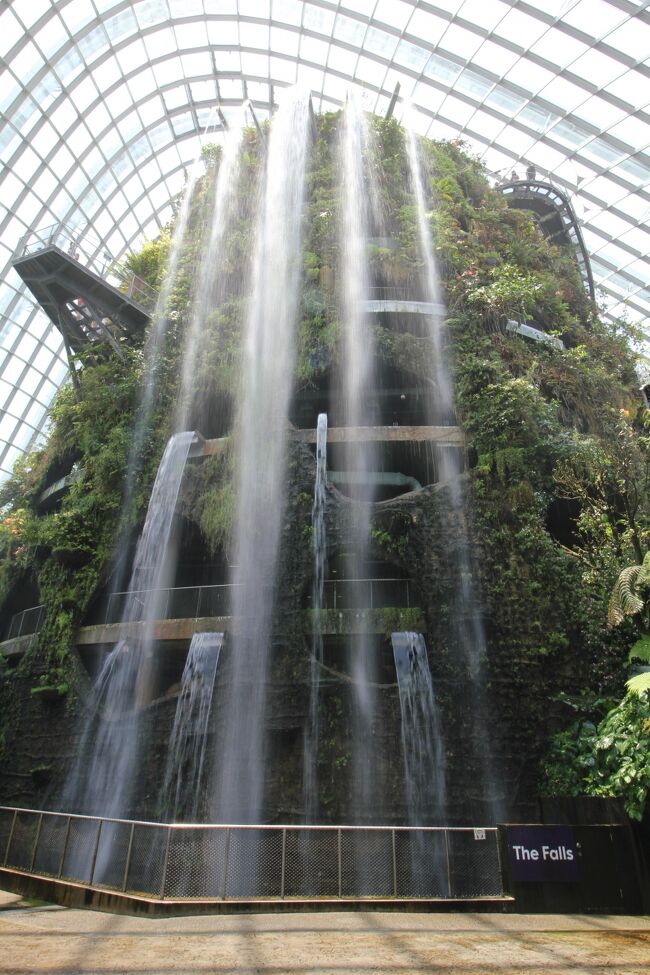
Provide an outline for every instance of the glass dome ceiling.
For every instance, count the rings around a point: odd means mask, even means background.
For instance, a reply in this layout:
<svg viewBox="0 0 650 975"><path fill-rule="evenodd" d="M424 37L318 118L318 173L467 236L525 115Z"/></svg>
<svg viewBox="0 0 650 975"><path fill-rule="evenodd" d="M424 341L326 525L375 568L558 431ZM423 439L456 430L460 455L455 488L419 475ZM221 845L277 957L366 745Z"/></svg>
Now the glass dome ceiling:
<svg viewBox="0 0 650 975"><path fill-rule="evenodd" d="M179 192L217 105L228 120L248 98L261 121L282 98L282 89L297 83L311 88L315 111L337 110L351 85L362 89L367 110L385 114L399 81L399 97L393 113L401 120L408 99L415 107L410 124L432 138L462 138L492 173L506 175L529 164L570 192L591 258L594 277L611 314L642 321L649 315L648 258L650 247L650 14L647 0L436 0L7 0L0 4L0 53L4 63L0 93L0 424L0 479L7 477L17 457L38 438L52 396L68 374L61 334L37 307L10 262L25 232L61 222L77 230L100 263L121 257L145 237L154 237L171 216L170 200Z"/></svg>

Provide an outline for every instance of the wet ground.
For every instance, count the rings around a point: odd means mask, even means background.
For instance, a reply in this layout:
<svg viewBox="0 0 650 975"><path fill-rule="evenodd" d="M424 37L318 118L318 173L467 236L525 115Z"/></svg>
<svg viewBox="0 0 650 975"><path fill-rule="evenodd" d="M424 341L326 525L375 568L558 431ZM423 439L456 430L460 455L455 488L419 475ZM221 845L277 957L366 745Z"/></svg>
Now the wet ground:
<svg viewBox="0 0 650 975"><path fill-rule="evenodd" d="M57 975L137 973L141 975L171 975L175 973L209 973L248 975L376 975L419 975L423 973L452 973L456 975L585 975L650 975L650 918L564 915L354 913L224 915L150 920L24 903L16 895L0 893L0 972L15 975Z"/></svg>

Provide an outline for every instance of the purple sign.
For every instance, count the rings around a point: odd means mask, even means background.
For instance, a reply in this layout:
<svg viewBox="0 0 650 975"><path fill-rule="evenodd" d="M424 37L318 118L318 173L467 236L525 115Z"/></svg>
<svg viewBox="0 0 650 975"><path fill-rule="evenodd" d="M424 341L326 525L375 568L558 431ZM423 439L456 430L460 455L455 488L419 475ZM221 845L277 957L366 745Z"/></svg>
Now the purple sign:
<svg viewBox="0 0 650 975"><path fill-rule="evenodd" d="M512 880L516 882L574 882L580 879L580 849L575 839L573 827L568 826L556 826L536 825L516 826L505 826L508 851Z"/></svg>

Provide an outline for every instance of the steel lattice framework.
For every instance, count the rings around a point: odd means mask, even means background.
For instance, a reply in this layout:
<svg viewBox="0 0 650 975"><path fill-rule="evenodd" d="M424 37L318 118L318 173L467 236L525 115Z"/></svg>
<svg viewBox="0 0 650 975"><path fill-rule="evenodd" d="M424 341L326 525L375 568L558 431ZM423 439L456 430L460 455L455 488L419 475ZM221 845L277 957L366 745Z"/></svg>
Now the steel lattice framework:
<svg viewBox="0 0 650 975"><path fill-rule="evenodd" d="M0 0L0 51L3 66L0 100L0 401L0 479L7 476L16 458L38 438L53 394L68 374L60 334L35 304L11 265L12 252L27 230L61 221L77 230L100 264L119 259L146 236L154 237L171 216L171 199L178 193L218 107L232 122L247 98L261 120L281 101L283 89L298 82L311 90L316 111L338 109L351 85L361 89L368 110L385 114L399 81L395 116L402 120L407 100L414 106L410 123L431 138L462 138L496 175L530 164L573 198L595 278L611 313L642 321L650 311L647 256L650 251L650 14L647 0L419 0L30 0ZM220 139L219 124L208 140Z"/></svg>

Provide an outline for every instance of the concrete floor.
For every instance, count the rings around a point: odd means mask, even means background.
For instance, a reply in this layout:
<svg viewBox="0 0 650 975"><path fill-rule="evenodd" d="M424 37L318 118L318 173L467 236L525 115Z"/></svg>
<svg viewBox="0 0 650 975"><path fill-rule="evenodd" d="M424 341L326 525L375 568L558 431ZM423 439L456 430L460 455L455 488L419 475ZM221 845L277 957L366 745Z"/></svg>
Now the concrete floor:
<svg viewBox="0 0 650 975"><path fill-rule="evenodd" d="M54 973L58 975L93 975L197 973L252 975L418 975L422 973L452 973L458 975L591 975L648 975L650 971L650 918L588 916L476 914L328 913L190 917L149 920L48 906L28 906L17 895L0 893L0 972L15 975Z"/></svg>

